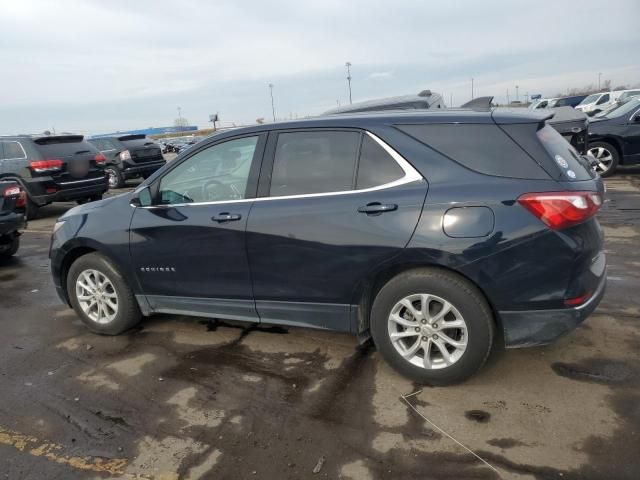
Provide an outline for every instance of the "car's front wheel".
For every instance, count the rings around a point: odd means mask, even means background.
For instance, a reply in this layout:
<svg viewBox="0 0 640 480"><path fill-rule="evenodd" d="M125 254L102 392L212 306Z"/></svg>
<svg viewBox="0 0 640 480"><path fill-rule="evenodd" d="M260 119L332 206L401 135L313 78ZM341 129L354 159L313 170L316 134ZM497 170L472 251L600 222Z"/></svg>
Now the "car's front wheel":
<svg viewBox="0 0 640 480"><path fill-rule="evenodd" d="M67 290L71 304L78 315L88 328L96 333L110 335L117 335L136 325L141 320L141 314L133 293L122 276L110 261L100 253L91 253L78 258L70 267L67 277Z"/></svg>
<svg viewBox="0 0 640 480"><path fill-rule="evenodd" d="M458 275L438 269L416 269L396 276L383 287L375 298L371 314L371 333L377 348L385 360L400 373L417 382L432 385L445 385L459 382L474 374L485 362L491 350L494 334L494 320L488 304L477 288Z"/></svg>

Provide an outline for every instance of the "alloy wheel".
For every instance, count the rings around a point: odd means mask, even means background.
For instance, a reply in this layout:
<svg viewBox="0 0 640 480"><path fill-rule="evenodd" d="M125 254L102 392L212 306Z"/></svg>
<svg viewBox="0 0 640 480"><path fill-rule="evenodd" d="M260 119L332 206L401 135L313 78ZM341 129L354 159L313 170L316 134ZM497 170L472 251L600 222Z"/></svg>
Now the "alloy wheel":
<svg viewBox="0 0 640 480"><path fill-rule="evenodd" d="M611 168L613 161L613 156L611 152L606 148L602 147L596 147L588 150L588 155L594 158L597 162L594 167L595 171L601 174L605 173Z"/></svg>
<svg viewBox="0 0 640 480"><path fill-rule="evenodd" d="M448 301L438 296L427 294L414 294L401 299L392 309L388 319L388 333L392 344L398 353L413 365L430 370L446 368L456 363L466 351L468 342L468 329L463 317L457 309Z"/></svg>
<svg viewBox="0 0 640 480"><path fill-rule="evenodd" d="M76 296L79 305L84 313L93 321L99 324L107 324L114 320L118 311L118 298L114 287L110 280L104 274L97 270L89 269L81 272L76 281Z"/></svg>
<svg viewBox="0 0 640 480"><path fill-rule="evenodd" d="M119 185L119 180L117 174L114 170L110 169L107 170L108 178L108 184L109 188L115 188Z"/></svg>

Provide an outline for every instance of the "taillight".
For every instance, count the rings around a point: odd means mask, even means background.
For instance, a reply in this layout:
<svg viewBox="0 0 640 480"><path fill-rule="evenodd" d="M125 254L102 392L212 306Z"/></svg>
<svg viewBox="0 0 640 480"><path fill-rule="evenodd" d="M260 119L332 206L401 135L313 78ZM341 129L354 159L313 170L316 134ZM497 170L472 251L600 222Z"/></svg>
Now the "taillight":
<svg viewBox="0 0 640 480"><path fill-rule="evenodd" d="M586 191L567 191L564 192L528 193L519 197L518 202L552 229L559 230L581 223L594 216L599 209L602 203L602 199L599 193Z"/></svg>
<svg viewBox="0 0 640 480"><path fill-rule="evenodd" d="M130 150L125 150L121 152L120 151L119 157L121 161L131 160L131 155L129 151Z"/></svg>
<svg viewBox="0 0 640 480"><path fill-rule="evenodd" d="M23 191L21 191L19 197L16 201L15 205L18 209L19 208L25 207L26 203L26 193Z"/></svg>
<svg viewBox="0 0 640 480"><path fill-rule="evenodd" d="M106 157L101 153L99 153L95 155L94 159L97 164L104 164L106 161Z"/></svg>
<svg viewBox="0 0 640 480"><path fill-rule="evenodd" d="M12 187L5 189L3 194L4 196L5 197L16 196L20 195L21 191L22 190L18 187Z"/></svg>
<svg viewBox="0 0 640 480"><path fill-rule="evenodd" d="M34 161L30 162L30 168L35 172L39 173L60 170L63 164L62 160L56 159L51 159L47 160Z"/></svg>

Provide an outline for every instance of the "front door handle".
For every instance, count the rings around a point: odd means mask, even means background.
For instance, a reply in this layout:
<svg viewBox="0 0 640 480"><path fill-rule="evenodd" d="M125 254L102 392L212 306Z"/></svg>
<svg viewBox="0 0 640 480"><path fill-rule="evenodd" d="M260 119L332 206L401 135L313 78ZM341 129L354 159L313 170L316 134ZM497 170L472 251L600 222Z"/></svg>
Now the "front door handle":
<svg viewBox="0 0 640 480"><path fill-rule="evenodd" d="M385 212L394 211L398 209L398 205L394 204L382 204L378 202L374 202L358 208L358 212L367 214L368 215L378 215Z"/></svg>
<svg viewBox="0 0 640 480"><path fill-rule="evenodd" d="M241 215L239 214L233 214L226 212L224 212L219 214L212 217L212 220L216 222L221 223L233 221L237 221L241 219Z"/></svg>

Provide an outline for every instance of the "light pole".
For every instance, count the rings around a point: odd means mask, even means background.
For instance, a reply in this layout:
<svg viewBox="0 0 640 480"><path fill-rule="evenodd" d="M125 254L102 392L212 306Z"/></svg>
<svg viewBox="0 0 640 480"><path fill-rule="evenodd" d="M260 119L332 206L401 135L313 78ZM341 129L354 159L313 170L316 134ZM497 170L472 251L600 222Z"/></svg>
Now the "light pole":
<svg viewBox="0 0 640 480"><path fill-rule="evenodd" d="M601 88L601 78L602 72L599 72L598 75L598 90L602 89Z"/></svg>
<svg viewBox="0 0 640 480"><path fill-rule="evenodd" d="M515 86L516 92L516 101L519 101L519 86L517 85Z"/></svg>
<svg viewBox="0 0 640 480"><path fill-rule="evenodd" d="M352 78L350 72L350 68L352 64L350 62L346 62L345 65L347 69L347 75L349 94L349 100L350 104L352 104L352 100L351 81Z"/></svg>
<svg viewBox="0 0 640 480"><path fill-rule="evenodd" d="M474 79L472 76L471 81L471 98L473 101L474 97Z"/></svg>
<svg viewBox="0 0 640 480"><path fill-rule="evenodd" d="M275 121L275 109L274 104L273 89L274 85L271 83L267 86L269 86L271 99L272 113L274 123Z"/></svg>
<svg viewBox="0 0 640 480"><path fill-rule="evenodd" d="M181 113L181 107L178 106L177 108L179 121L179 131L182 132L183 130L183 125Z"/></svg>
<svg viewBox="0 0 640 480"><path fill-rule="evenodd" d="M450 107L453 107L453 95L454 94L450 93Z"/></svg>

